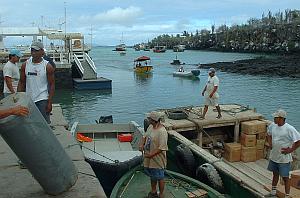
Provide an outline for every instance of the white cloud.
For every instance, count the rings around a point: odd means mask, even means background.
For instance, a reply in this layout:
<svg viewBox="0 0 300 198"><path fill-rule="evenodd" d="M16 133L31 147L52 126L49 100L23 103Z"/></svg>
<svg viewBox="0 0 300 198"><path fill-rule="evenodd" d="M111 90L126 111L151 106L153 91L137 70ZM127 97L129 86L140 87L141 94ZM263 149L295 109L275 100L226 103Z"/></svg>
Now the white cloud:
<svg viewBox="0 0 300 198"><path fill-rule="evenodd" d="M87 21L92 21L96 23L99 23L103 25L115 25L128 26L132 26L138 19L143 14L141 9L138 7L131 6L129 7L124 9L119 7L116 7L112 9L105 12L99 13L95 15L91 16L82 16L81 15L80 20Z"/></svg>

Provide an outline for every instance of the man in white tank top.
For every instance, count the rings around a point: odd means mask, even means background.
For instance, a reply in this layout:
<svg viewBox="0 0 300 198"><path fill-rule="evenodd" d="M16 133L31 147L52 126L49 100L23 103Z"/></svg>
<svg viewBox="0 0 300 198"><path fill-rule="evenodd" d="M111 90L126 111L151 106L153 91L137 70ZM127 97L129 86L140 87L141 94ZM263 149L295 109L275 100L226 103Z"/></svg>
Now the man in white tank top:
<svg viewBox="0 0 300 198"><path fill-rule="evenodd" d="M32 43L31 48L31 56L26 62L22 64L19 84L18 85L18 91L25 91L31 98L35 103L38 108L49 125L50 121L50 113L52 110L52 99L54 95L55 88L54 69L47 61L43 59L44 51L44 47L41 42L37 41Z"/></svg>

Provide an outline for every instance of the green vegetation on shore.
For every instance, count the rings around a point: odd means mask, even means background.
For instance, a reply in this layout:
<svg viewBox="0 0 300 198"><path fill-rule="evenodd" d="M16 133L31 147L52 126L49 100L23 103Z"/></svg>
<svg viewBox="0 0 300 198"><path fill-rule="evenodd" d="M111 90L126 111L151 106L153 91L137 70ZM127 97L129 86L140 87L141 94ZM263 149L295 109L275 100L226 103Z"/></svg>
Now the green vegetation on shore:
<svg viewBox="0 0 300 198"><path fill-rule="evenodd" d="M272 14L270 10L267 15L263 14L262 15L261 19L251 18L247 21L247 24L227 26L228 25L222 25L219 27L211 26L211 30L204 29L195 31L195 33L184 31L182 35L178 34L174 35L163 34L155 38L149 42L150 47L158 45L165 45L168 49L172 49L176 45L181 44L186 45L186 49L192 49L199 50L199 49L223 51L248 52L284 53L291 53L300 52L300 10L290 10L288 9L283 12L279 12Z"/></svg>

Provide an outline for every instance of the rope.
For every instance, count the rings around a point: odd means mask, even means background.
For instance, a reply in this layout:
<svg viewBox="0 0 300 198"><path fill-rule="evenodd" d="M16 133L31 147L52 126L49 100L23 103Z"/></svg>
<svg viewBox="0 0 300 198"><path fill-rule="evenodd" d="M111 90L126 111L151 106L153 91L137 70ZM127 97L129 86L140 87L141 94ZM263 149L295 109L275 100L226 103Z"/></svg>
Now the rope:
<svg viewBox="0 0 300 198"><path fill-rule="evenodd" d="M111 161L115 163L119 163L119 160L114 160L99 153L85 146L81 145L81 147L82 147L100 156Z"/></svg>

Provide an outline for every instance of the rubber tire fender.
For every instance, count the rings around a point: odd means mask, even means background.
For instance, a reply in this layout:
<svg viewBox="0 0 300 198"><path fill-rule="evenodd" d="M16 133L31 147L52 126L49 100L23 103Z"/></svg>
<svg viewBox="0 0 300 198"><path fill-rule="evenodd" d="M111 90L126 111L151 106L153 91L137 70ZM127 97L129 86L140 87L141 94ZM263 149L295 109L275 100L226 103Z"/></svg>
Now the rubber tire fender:
<svg viewBox="0 0 300 198"><path fill-rule="evenodd" d="M221 178L218 172L213 165L209 164L210 163L206 163L199 166L196 171L196 179L208 185L214 189L215 189L221 193L224 193L224 186Z"/></svg>
<svg viewBox="0 0 300 198"><path fill-rule="evenodd" d="M195 159L193 154L189 147L184 144L181 144L177 146L175 150L175 155L176 163L179 169L186 175L193 177L195 176L195 167L196 167L195 163Z"/></svg>

